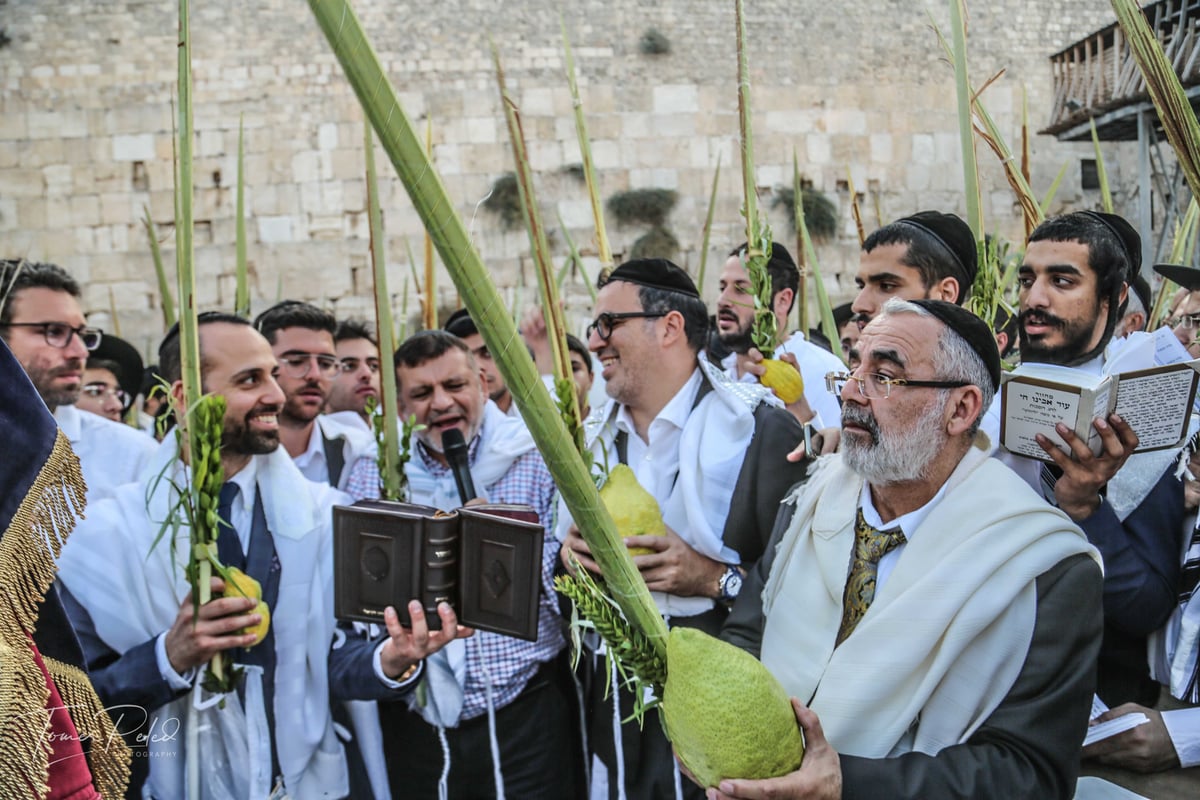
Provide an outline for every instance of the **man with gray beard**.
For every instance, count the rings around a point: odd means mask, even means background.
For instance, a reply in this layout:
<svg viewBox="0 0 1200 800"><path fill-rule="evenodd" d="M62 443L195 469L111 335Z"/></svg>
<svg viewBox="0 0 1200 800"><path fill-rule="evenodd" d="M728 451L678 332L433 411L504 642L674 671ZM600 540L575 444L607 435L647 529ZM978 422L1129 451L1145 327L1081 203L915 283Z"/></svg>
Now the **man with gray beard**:
<svg viewBox="0 0 1200 800"><path fill-rule="evenodd" d="M801 768L769 781L722 779L709 798L925 798L929 797L1068 798L1074 793L1080 743L1086 729L1101 633L1101 577L1098 554L1067 515L1049 506L1015 474L992 459L978 425L1000 382L1000 358L989 326L960 307L942 300L889 301L857 340L855 372L828 376L843 402L841 452L817 459L806 480L785 499L770 543L725 624L721 636L757 655L788 690L807 743Z"/></svg>

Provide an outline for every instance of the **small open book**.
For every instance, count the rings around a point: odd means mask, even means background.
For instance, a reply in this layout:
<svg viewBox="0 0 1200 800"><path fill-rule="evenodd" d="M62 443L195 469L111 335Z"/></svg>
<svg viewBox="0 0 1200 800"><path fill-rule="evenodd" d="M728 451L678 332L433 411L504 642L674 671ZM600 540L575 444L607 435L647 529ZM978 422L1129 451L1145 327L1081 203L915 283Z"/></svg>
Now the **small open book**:
<svg viewBox="0 0 1200 800"><path fill-rule="evenodd" d="M411 599L421 600L430 629L441 629L436 608L441 601L452 605L461 624L532 641L536 640L544 531L533 508L519 505L482 504L446 512L427 506L387 501L360 501L351 506L334 506L334 542L335 614L340 620L382 623L385 607L394 606L406 628L412 624L406 606Z"/></svg>
<svg viewBox="0 0 1200 800"><path fill-rule="evenodd" d="M1048 461L1052 460L1036 441L1035 435L1041 433L1069 455L1070 451L1055 429L1056 423L1063 422L1088 444L1093 453L1099 453L1102 440L1092 421L1098 417L1105 418L1115 412L1128 422L1139 439L1138 452L1178 447L1187 436L1189 414L1194 404L1200 372L1200 359L1114 374L1091 374L1077 369L1045 364L1023 364L1005 375L1001 390L1001 415L1000 442L1004 448L1017 455Z"/></svg>

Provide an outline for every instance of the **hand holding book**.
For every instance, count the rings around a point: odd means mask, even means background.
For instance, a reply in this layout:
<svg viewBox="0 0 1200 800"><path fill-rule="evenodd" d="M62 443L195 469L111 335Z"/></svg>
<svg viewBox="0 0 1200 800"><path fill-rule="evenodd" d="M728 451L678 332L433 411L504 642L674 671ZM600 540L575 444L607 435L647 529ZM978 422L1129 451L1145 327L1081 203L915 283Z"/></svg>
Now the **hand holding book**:
<svg viewBox="0 0 1200 800"><path fill-rule="evenodd" d="M446 603L440 603L437 609L440 622L440 630L430 630L426 622L424 611L420 602L415 599L408 604L408 612L412 628L404 628L394 607L388 606L384 613L384 621L389 636L381 653L381 665L385 675L393 680L400 680L422 660L435 653L456 638L466 638L474 634L473 629L459 625L453 609Z"/></svg>

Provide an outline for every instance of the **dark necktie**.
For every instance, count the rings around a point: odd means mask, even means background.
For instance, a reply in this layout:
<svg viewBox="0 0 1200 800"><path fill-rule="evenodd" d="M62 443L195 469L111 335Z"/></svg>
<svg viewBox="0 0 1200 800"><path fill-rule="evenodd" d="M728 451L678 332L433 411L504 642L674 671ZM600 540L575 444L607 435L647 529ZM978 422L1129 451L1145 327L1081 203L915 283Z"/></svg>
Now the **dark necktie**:
<svg viewBox="0 0 1200 800"><path fill-rule="evenodd" d="M886 554L907 541L899 528L880 531L866 523L861 508L857 514L855 533L855 550L850 572L843 595L843 617L836 641L838 646L851 634L873 601L879 560Z"/></svg>
<svg viewBox="0 0 1200 800"><path fill-rule="evenodd" d="M236 567L244 571L245 563L245 557L241 543L237 533L232 524L232 513L233 505L240 493L240 487L232 481L227 481L222 485L218 500L218 556L222 564L228 567Z"/></svg>

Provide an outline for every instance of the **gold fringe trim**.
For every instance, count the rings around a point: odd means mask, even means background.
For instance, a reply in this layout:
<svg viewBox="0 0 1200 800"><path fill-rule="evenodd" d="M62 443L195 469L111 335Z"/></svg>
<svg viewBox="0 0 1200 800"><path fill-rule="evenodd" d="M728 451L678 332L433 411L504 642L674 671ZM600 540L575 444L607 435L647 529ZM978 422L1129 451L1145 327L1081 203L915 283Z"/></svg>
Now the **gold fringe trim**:
<svg viewBox="0 0 1200 800"><path fill-rule="evenodd" d="M40 606L55 577L57 558L84 505L86 487L78 460L62 432L58 430L55 444L0 541L0 797L47 797L48 763L52 748L47 736L49 728L48 687L29 647L29 637L35 631ZM69 688L59 687L66 703L103 710L83 671L75 670L76 675L63 674ZM97 781L104 780L112 788L100 789L106 797L121 798L128 776L128 753L125 749L125 780L117 782L122 773L106 764L92 773ZM81 732L96 725L75 718ZM84 696L82 686L86 685L90 699Z"/></svg>
<svg viewBox="0 0 1200 800"><path fill-rule="evenodd" d="M65 663L42 657L75 724L81 740L89 740L88 761L96 788L106 800L119 800L123 797L130 778L131 753L96 693L86 674L82 670Z"/></svg>

